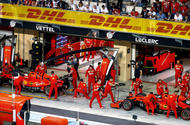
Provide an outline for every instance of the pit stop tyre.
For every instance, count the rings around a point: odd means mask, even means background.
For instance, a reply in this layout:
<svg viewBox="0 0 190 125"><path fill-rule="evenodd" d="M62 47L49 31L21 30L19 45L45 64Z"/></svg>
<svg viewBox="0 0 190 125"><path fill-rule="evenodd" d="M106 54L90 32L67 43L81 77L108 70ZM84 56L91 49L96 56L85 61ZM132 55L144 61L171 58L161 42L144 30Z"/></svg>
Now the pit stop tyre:
<svg viewBox="0 0 190 125"><path fill-rule="evenodd" d="M135 103L131 100L127 99L123 102L122 108L127 111L131 110L133 108L134 104Z"/></svg>
<svg viewBox="0 0 190 125"><path fill-rule="evenodd" d="M50 88L50 86L46 86L44 89L44 92L46 96L49 96ZM53 96L54 94L54 89L51 95Z"/></svg>
<svg viewBox="0 0 190 125"><path fill-rule="evenodd" d="M185 120L190 120L190 108L188 108L183 110L182 109L181 116L184 121Z"/></svg>

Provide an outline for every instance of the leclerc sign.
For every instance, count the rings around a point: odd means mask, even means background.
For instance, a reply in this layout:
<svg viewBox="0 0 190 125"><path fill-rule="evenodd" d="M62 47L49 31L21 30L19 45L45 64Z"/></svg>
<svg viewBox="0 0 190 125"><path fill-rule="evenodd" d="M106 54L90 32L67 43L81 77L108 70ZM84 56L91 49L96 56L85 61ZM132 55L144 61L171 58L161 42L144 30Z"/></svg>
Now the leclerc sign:
<svg viewBox="0 0 190 125"><path fill-rule="evenodd" d="M40 23L51 24L55 24L65 26L79 27L93 29L98 29L102 30L118 32L127 33L132 33L141 34L154 35L175 38L180 38L188 40L190 39L190 24L182 23L170 22L146 19L127 17L110 15L100 14L91 13L79 12L64 10L55 9L47 8L43 8L27 6L20 6L8 4L0 4L0 18L6 19L17 20ZM51 30L49 31L53 32L53 29L52 29L48 27L38 27L38 30L47 31Z"/></svg>
<svg viewBox="0 0 190 125"><path fill-rule="evenodd" d="M136 37L135 40L135 42L140 43L149 44L158 45L158 41L160 40L150 39L149 39L145 37Z"/></svg>

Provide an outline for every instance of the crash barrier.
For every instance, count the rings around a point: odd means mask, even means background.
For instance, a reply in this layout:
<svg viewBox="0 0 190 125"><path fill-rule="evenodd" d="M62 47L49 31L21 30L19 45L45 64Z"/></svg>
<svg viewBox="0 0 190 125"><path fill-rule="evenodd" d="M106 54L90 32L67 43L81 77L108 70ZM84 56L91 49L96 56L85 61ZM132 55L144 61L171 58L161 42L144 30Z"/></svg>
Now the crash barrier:
<svg viewBox="0 0 190 125"><path fill-rule="evenodd" d="M48 116L41 119L41 125L68 125L68 120L63 118L54 117L50 116Z"/></svg>
<svg viewBox="0 0 190 125"><path fill-rule="evenodd" d="M146 19L129 17L117 16L113 15L109 15L90 13L72 11L64 10L59 10L55 9L45 8L26 6L20 6L8 4L3 4L3 2L0 6L1 10L0 14L0 18L15 20L29 21L41 23L47 23L67 26L71 26L78 27L94 29L109 30L119 32L133 33L142 34L157 35L166 37L179 38L189 39L190 37L190 24L174 22ZM51 29L50 31L55 33L55 31ZM41 30L45 30L43 29L38 29Z"/></svg>

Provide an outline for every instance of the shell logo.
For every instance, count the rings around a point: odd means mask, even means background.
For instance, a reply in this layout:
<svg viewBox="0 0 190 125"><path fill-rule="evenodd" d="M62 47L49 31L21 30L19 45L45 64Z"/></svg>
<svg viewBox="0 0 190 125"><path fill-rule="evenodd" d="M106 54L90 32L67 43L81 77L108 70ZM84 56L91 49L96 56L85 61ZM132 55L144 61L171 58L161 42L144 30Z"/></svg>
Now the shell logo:
<svg viewBox="0 0 190 125"><path fill-rule="evenodd" d="M166 109L168 106L165 104L163 107Z"/></svg>
<svg viewBox="0 0 190 125"><path fill-rule="evenodd" d="M23 81L24 85L27 85L27 81L25 80Z"/></svg>

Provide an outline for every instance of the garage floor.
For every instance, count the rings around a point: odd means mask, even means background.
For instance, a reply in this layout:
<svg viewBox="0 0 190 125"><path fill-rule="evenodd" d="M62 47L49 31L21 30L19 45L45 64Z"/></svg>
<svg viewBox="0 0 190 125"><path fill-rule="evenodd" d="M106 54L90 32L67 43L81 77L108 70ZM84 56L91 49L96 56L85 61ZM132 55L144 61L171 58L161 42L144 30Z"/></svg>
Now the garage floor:
<svg viewBox="0 0 190 125"><path fill-rule="evenodd" d="M158 73L154 75L148 75L150 76L143 75L142 78L143 81L155 83L156 82L160 79L164 80L166 82L170 85L173 85L174 87L175 83L175 71L173 67L172 69L168 69L159 73ZM188 58L184 58L186 59L182 59L184 70L183 75L186 71L190 71L190 67L189 63L190 65L190 59Z"/></svg>

